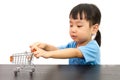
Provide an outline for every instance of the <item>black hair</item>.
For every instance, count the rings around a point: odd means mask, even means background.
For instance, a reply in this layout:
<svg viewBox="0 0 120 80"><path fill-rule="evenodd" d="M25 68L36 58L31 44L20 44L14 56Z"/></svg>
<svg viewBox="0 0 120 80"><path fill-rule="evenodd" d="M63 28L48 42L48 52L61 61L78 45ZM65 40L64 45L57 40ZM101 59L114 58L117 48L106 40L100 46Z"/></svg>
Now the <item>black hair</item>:
<svg viewBox="0 0 120 80"><path fill-rule="evenodd" d="M70 13L69 17L73 17L71 18L76 19L78 18L78 15L80 15L80 19L83 19L83 14L86 16L84 18L91 23L89 24L91 25L98 24L99 26L101 19L101 13L97 6L93 4L82 3L84 4L79 4L72 9ZM95 38L93 39L96 40L99 46L101 46L101 34L99 30L98 31Z"/></svg>

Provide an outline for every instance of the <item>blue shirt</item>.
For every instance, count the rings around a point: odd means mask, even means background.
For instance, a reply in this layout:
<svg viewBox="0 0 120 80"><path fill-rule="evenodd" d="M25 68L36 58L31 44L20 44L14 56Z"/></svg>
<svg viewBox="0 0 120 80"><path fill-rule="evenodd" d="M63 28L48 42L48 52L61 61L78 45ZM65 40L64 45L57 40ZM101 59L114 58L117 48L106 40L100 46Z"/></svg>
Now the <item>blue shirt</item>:
<svg viewBox="0 0 120 80"><path fill-rule="evenodd" d="M91 42L87 42L89 43L84 46L82 46L78 47L78 48L82 53L84 57L82 58L70 58L69 60L69 64L72 65L99 65L100 63L100 49L98 43L94 40L89 41ZM76 42L73 41L67 44L68 45L60 46L59 49L72 48L76 48Z"/></svg>

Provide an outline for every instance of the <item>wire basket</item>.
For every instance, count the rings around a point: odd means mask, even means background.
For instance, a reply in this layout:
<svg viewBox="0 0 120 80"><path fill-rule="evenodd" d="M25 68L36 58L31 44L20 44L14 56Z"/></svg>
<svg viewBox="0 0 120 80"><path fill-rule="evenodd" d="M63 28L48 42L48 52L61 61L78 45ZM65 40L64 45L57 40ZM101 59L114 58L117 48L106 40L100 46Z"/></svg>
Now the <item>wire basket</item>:
<svg viewBox="0 0 120 80"><path fill-rule="evenodd" d="M10 62L11 62L17 65L17 66L14 71L14 75L17 76L18 72L23 71L28 71L30 75L31 76L32 76L34 71L35 71L35 66L32 62L33 58L33 54L30 52L25 52L21 53L16 53L11 55L10 58Z"/></svg>

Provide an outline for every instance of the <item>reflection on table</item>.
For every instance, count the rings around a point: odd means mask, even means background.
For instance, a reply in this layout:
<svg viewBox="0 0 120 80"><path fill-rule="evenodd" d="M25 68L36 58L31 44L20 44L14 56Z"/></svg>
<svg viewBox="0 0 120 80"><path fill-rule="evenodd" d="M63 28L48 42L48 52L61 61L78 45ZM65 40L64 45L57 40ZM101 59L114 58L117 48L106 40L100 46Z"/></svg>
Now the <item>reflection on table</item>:
<svg viewBox="0 0 120 80"><path fill-rule="evenodd" d="M91 66L86 66L70 65L36 65L35 70L35 71L31 77L29 74L29 72L25 71L23 71L19 72L17 76L14 76L14 72L13 71L16 67L18 65L0 65L0 80L119 80L120 78L120 66L118 65L107 65Z"/></svg>

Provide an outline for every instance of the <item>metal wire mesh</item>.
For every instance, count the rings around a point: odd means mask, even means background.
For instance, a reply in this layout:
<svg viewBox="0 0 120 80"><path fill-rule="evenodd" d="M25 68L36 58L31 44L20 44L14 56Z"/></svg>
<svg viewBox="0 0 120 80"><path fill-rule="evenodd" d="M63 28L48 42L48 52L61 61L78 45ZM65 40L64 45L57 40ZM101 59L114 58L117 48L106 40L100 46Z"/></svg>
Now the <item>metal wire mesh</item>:
<svg viewBox="0 0 120 80"><path fill-rule="evenodd" d="M32 62L33 57L32 53L28 52L23 52L25 53L16 53L12 55L12 59L13 57L12 62L12 63L22 65L31 65L31 60Z"/></svg>

